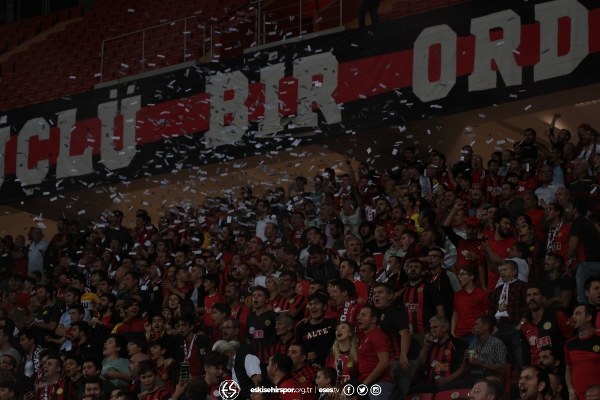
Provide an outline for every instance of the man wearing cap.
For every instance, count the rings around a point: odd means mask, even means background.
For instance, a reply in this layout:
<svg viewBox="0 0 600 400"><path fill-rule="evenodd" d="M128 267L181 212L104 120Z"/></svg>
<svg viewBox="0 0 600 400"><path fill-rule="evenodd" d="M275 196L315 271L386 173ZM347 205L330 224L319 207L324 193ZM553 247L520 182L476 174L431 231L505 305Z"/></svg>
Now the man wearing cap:
<svg viewBox="0 0 600 400"><path fill-rule="evenodd" d="M125 248L129 250L133 248L133 239L129 231L126 227L122 226L123 214L120 210L115 210L109 213L108 218L109 226L105 233L105 237L103 243L104 247L108 247L113 240L118 240Z"/></svg>

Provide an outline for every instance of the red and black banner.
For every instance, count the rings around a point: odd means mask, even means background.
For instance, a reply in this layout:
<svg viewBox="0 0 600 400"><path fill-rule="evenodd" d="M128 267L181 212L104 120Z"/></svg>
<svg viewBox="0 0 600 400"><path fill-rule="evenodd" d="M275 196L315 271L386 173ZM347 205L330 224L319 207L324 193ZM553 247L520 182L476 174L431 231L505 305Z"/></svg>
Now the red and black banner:
<svg viewBox="0 0 600 400"><path fill-rule="evenodd" d="M497 2L475 1L413 17L384 23L366 30L353 30L263 49L226 62L200 65L88 92L69 98L0 113L0 190L2 203L8 203L28 197L165 173L183 168L296 147L312 141L382 126L388 126L437 114L447 114L515 100L598 82L600 75L600 6L595 1L559 0L541 2L516 0Z"/></svg>

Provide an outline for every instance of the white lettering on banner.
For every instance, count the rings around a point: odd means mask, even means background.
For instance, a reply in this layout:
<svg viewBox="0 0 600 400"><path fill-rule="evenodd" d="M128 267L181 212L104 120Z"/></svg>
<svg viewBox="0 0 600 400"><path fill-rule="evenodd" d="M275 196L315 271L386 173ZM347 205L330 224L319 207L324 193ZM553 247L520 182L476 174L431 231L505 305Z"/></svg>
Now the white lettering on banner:
<svg viewBox="0 0 600 400"><path fill-rule="evenodd" d="M41 183L48 172L49 166L49 162L47 159L38 161L35 167L30 169L28 166L28 161L30 153L30 139L36 136L41 140L48 140L50 131L49 125L44 118L35 118L26 122L19 134L17 140L16 169L16 175L23 186L36 185Z"/></svg>
<svg viewBox="0 0 600 400"><path fill-rule="evenodd" d="M131 162L135 154L136 141L135 136L135 122L136 114L141 108L141 96L135 96L121 100L121 114L123 118L122 141L122 149L118 151L114 149L115 119L118 114L116 101L100 104L98 107L98 116L101 122L101 161L108 169L113 170L127 167Z"/></svg>
<svg viewBox="0 0 600 400"><path fill-rule="evenodd" d="M59 129L60 142L59 153L57 158L56 177L61 178L77 176L93 173L93 164L92 153L93 149L88 145L81 155L71 155L71 145L72 131L76 122L77 109L71 109L59 113L57 119L57 125Z"/></svg>
<svg viewBox="0 0 600 400"><path fill-rule="evenodd" d="M568 74L572 72L589 53L588 37L588 10L576 0L557 0L555 1L535 5L536 20L540 21L540 62L534 66L534 80L538 81ZM566 17L570 18L569 52L558 57L558 22L561 17Z"/></svg>
<svg viewBox="0 0 600 400"><path fill-rule="evenodd" d="M281 81L284 77L285 69L285 64L279 63L261 69L260 74L260 81L263 86L264 96L264 117L259 123L257 137L265 137L277 132L281 129L280 103L279 96L280 90L287 90L287 88L280 88ZM251 107L256 106L251 104Z"/></svg>
<svg viewBox="0 0 600 400"><path fill-rule="evenodd" d="M10 127L8 126L0 129L0 149L5 149L6 144L10 138ZM5 161L6 153L4 150L0 155L0 189L3 184L5 177L4 179L5 173L4 175Z"/></svg>
<svg viewBox="0 0 600 400"><path fill-rule="evenodd" d="M318 127L318 116L313 109L313 105L316 105L322 113L327 124L339 123L342 119L341 110L334 101L332 94L337 87L338 81L338 62L334 55L329 52L301 58L294 61L294 76L298 81L298 99L302 99L302 101L297 101L298 107L297 115L293 120L294 124L299 127Z"/></svg>
<svg viewBox="0 0 600 400"><path fill-rule="evenodd" d="M206 147L215 147L228 144L233 144L241 140L247 129L248 121L248 117L247 108L245 103L248 96L248 80L241 71L232 71L234 72L224 73L219 72L212 76L207 77L206 82L206 91L210 97L210 129L205 133ZM225 94L229 91L233 91L233 99L225 101ZM225 119L231 117L231 120L227 125Z"/></svg>
<svg viewBox="0 0 600 400"><path fill-rule="evenodd" d="M457 36L455 32L447 25L441 25L423 30L415 42L414 48L413 71L413 91L418 98L424 102L445 98L454 86L456 79L456 58ZM435 82L429 82L429 61L430 47L436 44L441 44L440 78Z"/></svg>
<svg viewBox="0 0 600 400"><path fill-rule="evenodd" d="M469 85L469 91L476 91L497 88L497 72L491 69L491 60L495 61L501 76L507 86L520 85L522 81L521 67L517 65L514 52L519 46L521 29L521 20L518 14L510 9L471 20L471 32L475 37L475 41L474 70L468 79ZM503 38L494 41L490 40L490 29L502 28Z"/></svg>

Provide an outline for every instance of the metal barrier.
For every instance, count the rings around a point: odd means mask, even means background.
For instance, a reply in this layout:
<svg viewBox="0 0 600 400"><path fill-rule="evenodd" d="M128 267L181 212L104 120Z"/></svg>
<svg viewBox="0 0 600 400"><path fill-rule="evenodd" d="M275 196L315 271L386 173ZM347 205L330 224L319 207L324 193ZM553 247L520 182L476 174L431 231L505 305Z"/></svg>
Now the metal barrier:
<svg viewBox="0 0 600 400"><path fill-rule="evenodd" d="M256 10L255 21L255 42L259 45L301 37L307 34L344 25L343 15L344 9L342 0L333 0L323 7L318 6L327 1L309 0L286 1L268 0L258 0L251 3Z"/></svg>
<svg viewBox="0 0 600 400"><path fill-rule="evenodd" d="M191 16L167 22L102 40L100 75L100 82L106 81L107 63L114 60L110 60L111 50L121 56L118 50L125 48L129 50L132 57L139 53L139 65L124 65L121 60L115 60L129 70L123 76L144 72L155 69L157 63L149 61L149 56L159 60L173 61L174 64L181 63L195 59L203 58L208 54L212 53L212 38L213 26L195 16ZM169 58L163 54L148 54L148 49L171 53ZM195 44L191 37L200 34ZM179 56L173 55L173 51L180 52ZM161 47L162 40L166 40L165 45ZM201 39L201 46L195 45ZM132 46L131 41L138 44Z"/></svg>
<svg viewBox="0 0 600 400"><path fill-rule="evenodd" d="M231 27L232 20L225 18L217 22L202 21L196 16L188 17L159 24L146 28L102 40L100 75L100 82L120 78L113 76L107 77L107 63L114 62L123 68L122 77L145 72L152 69L158 69L154 63L148 61L148 43L164 40L165 35L172 39L179 40L181 45L181 57L169 59L175 64L193 60L210 60L216 53L215 49L214 36L219 34L224 23ZM343 0L295 0L255 0L249 2L244 9L235 10L254 20L254 42L245 44L248 48L300 37L315 32L343 26ZM202 46L193 46L199 53L190 52L190 41L191 27L200 31ZM111 55L116 54L122 57L123 53L117 50L127 48L130 57L134 58L134 65L125 64L120 60L110 60ZM161 30L166 31L162 28L172 28L178 34L160 33L155 38L151 38L152 33ZM172 52L178 43L167 40L163 50ZM138 46L131 47L131 39L138 41ZM327 5L319 7L323 2ZM118 49L111 52L112 47ZM155 50L157 46L150 46Z"/></svg>

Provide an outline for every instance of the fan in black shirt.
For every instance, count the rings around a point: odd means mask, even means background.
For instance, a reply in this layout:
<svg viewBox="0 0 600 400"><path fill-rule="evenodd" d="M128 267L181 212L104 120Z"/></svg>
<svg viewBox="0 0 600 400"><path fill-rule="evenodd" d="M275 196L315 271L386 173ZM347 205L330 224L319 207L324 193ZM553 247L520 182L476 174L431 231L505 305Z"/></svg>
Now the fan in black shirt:
<svg viewBox="0 0 600 400"><path fill-rule="evenodd" d="M318 291L308 296L308 306L309 318L304 320L299 323L296 329L296 340L305 347L308 353L307 359L310 363L314 363L323 366L335 340L335 333L336 319L326 319L325 317L328 301L328 294Z"/></svg>

